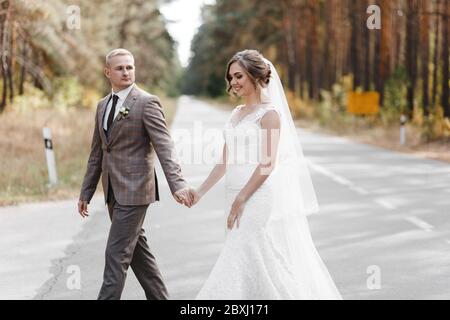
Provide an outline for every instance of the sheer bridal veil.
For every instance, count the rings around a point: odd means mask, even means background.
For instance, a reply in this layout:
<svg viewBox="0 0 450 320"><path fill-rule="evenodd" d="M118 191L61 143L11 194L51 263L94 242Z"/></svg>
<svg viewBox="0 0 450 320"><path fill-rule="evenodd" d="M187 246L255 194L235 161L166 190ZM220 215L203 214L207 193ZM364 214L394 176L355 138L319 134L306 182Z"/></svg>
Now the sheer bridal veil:
<svg viewBox="0 0 450 320"><path fill-rule="evenodd" d="M318 211L319 207L307 164L297 132L288 105L281 81L275 68L271 62L264 58L265 62L270 66L271 74L269 85L261 90L261 101L269 103L278 110L281 122L277 161L270 177L273 182L273 196L270 215L265 225L264 233L273 249L279 268L280 285L288 292L292 299L342 299L326 267L316 249L313 242L306 217Z"/></svg>
<svg viewBox="0 0 450 320"><path fill-rule="evenodd" d="M306 160L304 156L302 148L290 111L281 81L275 68L271 62L264 58L264 61L270 66L271 74L270 80L267 87L261 89L261 100L270 104L276 108L279 112L281 125L278 149L278 156L273 178L276 185L277 194L281 193L279 198L276 201L277 213L287 215L298 214L307 216L318 211L319 209L315 191L312 182Z"/></svg>

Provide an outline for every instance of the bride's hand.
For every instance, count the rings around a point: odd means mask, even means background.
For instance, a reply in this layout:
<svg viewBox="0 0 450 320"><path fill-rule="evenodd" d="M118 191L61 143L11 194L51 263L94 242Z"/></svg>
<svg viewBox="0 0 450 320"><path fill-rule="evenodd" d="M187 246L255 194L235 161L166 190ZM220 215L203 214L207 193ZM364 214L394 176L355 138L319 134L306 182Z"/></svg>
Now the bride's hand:
<svg viewBox="0 0 450 320"><path fill-rule="evenodd" d="M241 198L237 197L236 198L233 203L227 221L227 226L231 231L236 221L237 228L239 228L240 220L242 216L245 203Z"/></svg>
<svg viewBox="0 0 450 320"><path fill-rule="evenodd" d="M191 194L191 195L193 199L192 205L193 205L197 204L200 199L201 199L202 195L199 191L200 190L194 189L193 188L190 190Z"/></svg>

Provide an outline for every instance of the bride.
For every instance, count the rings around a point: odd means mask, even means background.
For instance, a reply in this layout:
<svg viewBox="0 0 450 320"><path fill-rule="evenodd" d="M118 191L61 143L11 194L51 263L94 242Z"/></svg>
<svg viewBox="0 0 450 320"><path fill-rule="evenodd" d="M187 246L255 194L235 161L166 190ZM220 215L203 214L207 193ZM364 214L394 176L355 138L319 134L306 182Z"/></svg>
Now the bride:
<svg viewBox="0 0 450 320"><path fill-rule="evenodd" d="M281 299L341 299L340 294L316 250L311 237L306 216L319 210L316 197L309 173L280 79L272 63L255 50L245 50L235 54L228 64L226 74L228 90L246 102L233 110L224 130L225 143L223 148L222 161L216 165L206 179L197 190L194 199L195 204L225 175L226 179L226 209L229 214L227 220L227 238L219 257L196 299L258 300Z"/></svg>

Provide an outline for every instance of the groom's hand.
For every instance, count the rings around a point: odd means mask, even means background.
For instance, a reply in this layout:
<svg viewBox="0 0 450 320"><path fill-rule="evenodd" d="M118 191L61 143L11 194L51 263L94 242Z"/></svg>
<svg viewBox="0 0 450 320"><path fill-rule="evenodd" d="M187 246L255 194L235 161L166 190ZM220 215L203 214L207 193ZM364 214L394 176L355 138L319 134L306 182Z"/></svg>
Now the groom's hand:
<svg viewBox="0 0 450 320"><path fill-rule="evenodd" d="M190 208L193 204L194 200L194 197L191 191L192 189L188 187L176 191L173 195L174 197L177 202L186 206Z"/></svg>
<svg viewBox="0 0 450 320"><path fill-rule="evenodd" d="M188 193L189 193L189 197L191 200L192 201L190 207L191 207L197 204L197 203L200 199L201 198L199 194L196 189L192 188L189 188Z"/></svg>
<svg viewBox="0 0 450 320"><path fill-rule="evenodd" d="M88 211L88 203L87 201L79 200L78 205L78 211L80 215L84 218L88 216L89 216Z"/></svg>

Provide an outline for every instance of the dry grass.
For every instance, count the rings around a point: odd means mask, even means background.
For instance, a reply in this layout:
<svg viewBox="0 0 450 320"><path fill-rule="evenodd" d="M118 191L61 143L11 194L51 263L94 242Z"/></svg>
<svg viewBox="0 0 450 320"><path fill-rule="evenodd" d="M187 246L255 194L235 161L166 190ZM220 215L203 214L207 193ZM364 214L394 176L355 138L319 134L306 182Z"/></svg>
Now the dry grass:
<svg viewBox="0 0 450 320"><path fill-rule="evenodd" d="M450 139L444 138L435 141L429 142L424 141L422 134L419 128L410 124L406 126L406 144L402 146L399 142L399 126L396 126L388 128L379 126L369 126L357 122L346 126L328 126L320 125L319 121L311 120L297 120L295 124L313 131L318 132L342 136L355 141L363 143L370 144L392 150L416 155L425 158L443 161L450 163Z"/></svg>
<svg viewBox="0 0 450 320"><path fill-rule="evenodd" d="M30 110L25 112L7 109L0 116L2 124L0 131L0 153L2 157L0 164L0 206L10 205L24 202L65 199L78 197L89 153L94 122L95 109L76 109L64 110L44 109ZM48 176L42 132L43 127L51 127L59 183L57 187L48 188ZM168 123L172 121L175 111L176 103L175 99L161 98L164 106L165 113ZM102 188L100 182L98 188Z"/></svg>

